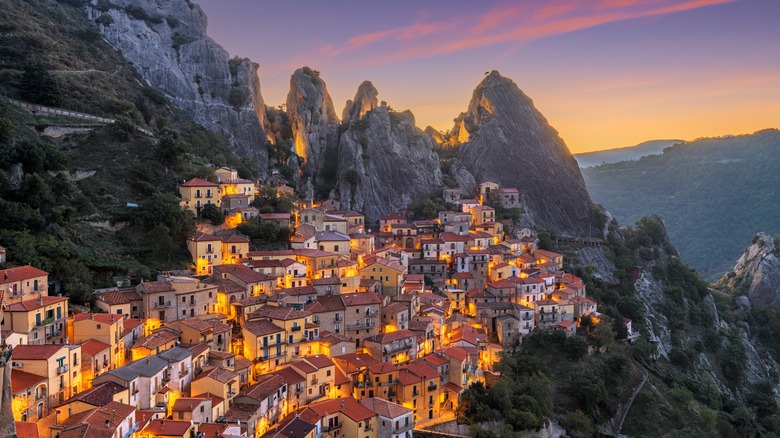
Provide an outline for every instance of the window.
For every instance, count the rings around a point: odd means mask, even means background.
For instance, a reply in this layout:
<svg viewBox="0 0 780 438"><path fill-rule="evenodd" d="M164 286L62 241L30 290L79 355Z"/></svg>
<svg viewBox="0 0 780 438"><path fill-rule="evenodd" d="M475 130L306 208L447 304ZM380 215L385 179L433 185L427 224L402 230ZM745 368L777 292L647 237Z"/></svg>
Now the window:
<svg viewBox="0 0 780 438"><path fill-rule="evenodd" d="M96 328L99 330L103 327L102 326L101 324L97 324Z"/></svg>
<svg viewBox="0 0 780 438"><path fill-rule="evenodd" d="M186 297L182 297L182 302L185 303L186 303Z"/></svg>

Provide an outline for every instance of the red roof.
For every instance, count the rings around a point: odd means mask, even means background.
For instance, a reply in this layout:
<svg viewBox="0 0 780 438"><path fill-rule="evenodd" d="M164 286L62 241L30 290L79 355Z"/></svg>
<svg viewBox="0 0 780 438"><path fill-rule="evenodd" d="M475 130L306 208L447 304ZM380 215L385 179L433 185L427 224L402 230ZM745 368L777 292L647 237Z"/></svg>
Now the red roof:
<svg viewBox="0 0 780 438"><path fill-rule="evenodd" d="M64 345L46 344L44 345L19 345L12 349L12 360L45 360L50 358L64 348L68 348Z"/></svg>
<svg viewBox="0 0 780 438"><path fill-rule="evenodd" d="M332 399L314 403L309 405L306 409L312 411L321 418L327 415L339 412L345 415L356 422L360 422L376 416L375 413L363 405L354 398L350 397L341 397L343 398Z"/></svg>
<svg viewBox="0 0 780 438"><path fill-rule="evenodd" d="M203 241L221 241L221 239L220 238L206 233L198 232L197 231L190 239L196 242Z"/></svg>
<svg viewBox="0 0 780 438"><path fill-rule="evenodd" d="M36 423L32 423L15 421L16 433L17 438L39 438L39 436Z"/></svg>
<svg viewBox="0 0 780 438"><path fill-rule="evenodd" d="M95 339L89 339L81 344L82 354L86 354L90 356L94 357L101 352L105 350L110 349L110 345Z"/></svg>
<svg viewBox="0 0 780 438"><path fill-rule="evenodd" d="M30 279L43 276L48 276L47 272L28 265L24 266L0 270L0 284L5 284L27 279Z"/></svg>
<svg viewBox="0 0 780 438"><path fill-rule="evenodd" d="M468 354L463 348L456 346L450 346L442 351L442 354L446 355L455 359L461 362L467 360Z"/></svg>
<svg viewBox="0 0 780 438"><path fill-rule="evenodd" d="M10 312L25 312L38 309L50 305L65 301L69 301L67 297L46 296L42 296L35 299L26 300L18 303L14 303L7 306L6 310Z"/></svg>
<svg viewBox="0 0 780 438"><path fill-rule="evenodd" d="M142 434L146 434L154 436L184 436L191 427L190 421L185 421L163 420L158 419L150 422L148 426L142 431Z"/></svg>
<svg viewBox="0 0 780 438"><path fill-rule="evenodd" d="M183 187L218 187L218 184L198 178L194 178L186 182L181 185Z"/></svg>
<svg viewBox="0 0 780 438"><path fill-rule="evenodd" d="M14 369L11 374L12 393L15 394L25 390L41 382L47 381L49 378L26 372L18 369Z"/></svg>

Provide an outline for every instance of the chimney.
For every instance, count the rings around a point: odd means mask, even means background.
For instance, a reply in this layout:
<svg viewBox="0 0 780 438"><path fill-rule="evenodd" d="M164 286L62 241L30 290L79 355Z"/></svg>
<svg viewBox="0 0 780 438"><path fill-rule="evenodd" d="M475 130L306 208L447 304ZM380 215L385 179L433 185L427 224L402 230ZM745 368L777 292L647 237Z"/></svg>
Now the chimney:
<svg viewBox="0 0 780 438"><path fill-rule="evenodd" d="M105 419L105 427L108 428L110 424L110 420L109 419Z"/></svg>
<svg viewBox="0 0 780 438"><path fill-rule="evenodd" d="M39 294L38 301L38 305L42 306L43 304L42 295Z"/></svg>

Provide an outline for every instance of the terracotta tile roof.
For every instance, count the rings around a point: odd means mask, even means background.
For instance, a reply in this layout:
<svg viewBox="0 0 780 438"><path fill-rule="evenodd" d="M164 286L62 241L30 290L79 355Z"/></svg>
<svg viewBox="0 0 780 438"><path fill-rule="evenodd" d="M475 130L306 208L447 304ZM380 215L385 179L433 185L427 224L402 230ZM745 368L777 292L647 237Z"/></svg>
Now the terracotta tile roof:
<svg viewBox="0 0 780 438"><path fill-rule="evenodd" d="M123 326L125 330L125 332L128 332L143 324L144 321L136 318L128 318L123 322Z"/></svg>
<svg viewBox="0 0 780 438"><path fill-rule="evenodd" d="M337 277L323 277L325 278L313 279L311 282L313 286L324 285L328 285L341 284L341 280Z"/></svg>
<svg viewBox="0 0 780 438"><path fill-rule="evenodd" d="M327 296L318 297L316 301L310 305L307 310L312 314L317 313L331 312L342 311L346 309L343 301L339 295L325 295Z"/></svg>
<svg viewBox="0 0 780 438"><path fill-rule="evenodd" d="M390 362L381 362L368 367L369 371L374 374L384 374L400 370L399 369L398 366Z"/></svg>
<svg viewBox="0 0 780 438"><path fill-rule="evenodd" d="M196 357L210 350L210 346L209 345L204 343L201 343L188 348L192 351L193 355L193 357Z"/></svg>
<svg viewBox="0 0 780 438"><path fill-rule="evenodd" d="M100 292L96 294L96 299L112 306L115 305L128 304L134 301L140 301L141 297L135 289L136 288L128 288L126 289L122 289Z"/></svg>
<svg viewBox="0 0 780 438"><path fill-rule="evenodd" d="M179 339L179 334L169 330L160 330L156 332L144 337L139 338L133 346L132 348L145 348L150 350L154 350L169 343L174 342Z"/></svg>
<svg viewBox="0 0 780 438"><path fill-rule="evenodd" d="M183 397L176 400L171 409L172 412L192 412L202 403L210 399L204 398L185 398Z"/></svg>
<svg viewBox="0 0 780 438"><path fill-rule="evenodd" d="M330 252L314 249L308 249L304 248L302 249L298 249L294 250L297 256L306 257L316 257L314 258L323 257L337 257L338 254Z"/></svg>
<svg viewBox="0 0 780 438"><path fill-rule="evenodd" d="M210 398L212 401L212 406L216 406L224 402L225 399L213 393L205 393L203 394L194 395L191 397L198 398Z"/></svg>
<svg viewBox="0 0 780 438"><path fill-rule="evenodd" d="M420 377L403 369L398 373L398 380L401 385L406 386L420 383L421 380Z"/></svg>
<svg viewBox="0 0 780 438"><path fill-rule="evenodd" d="M265 274L255 271L252 269L243 265L237 264L232 264L228 265L223 265L215 266L214 270L218 273L228 274L233 276L245 283L253 283L274 280L275 278Z"/></svg>
<svg viewBox="0 0 780 438"><path fill-rule="evenodd" d="M86 320L92 320L97 321L101 323L108 324L113 324L123 319L122 315L115 314L99 313L81 313L74 316L74 322L78 322Z"/></svg>
<svg viewBox="0 0 780 438"><path fill-rule="evenodd" d="M165 420L155 419L157 420L152 420L142 432L143 435L160 436L184 436L191 427L190 421L183 421Z"/></svg>
<svg viewBox="0 0 780 438"><path fill-rule="evenodd" d="M11 304L6 306L6 311L11 312L26 312L38 309L61 302L67 302L69 297L46 296L42 296L38 298L27 300Z"/></svg>
<svg viewBox="0 0 780 438"><path fill-rule="evenodd" d="M387 305L382 308L383 312L391 314L396 314L405 311L408 313L409 307L405 304L400 302L394 301Z"/></svg>
<svg viewBox="0 0 780 438"><path fill-rule="evenodd" d="M218 292L230 295L231 294L238 294L247 292L245 287L231 280L227 279L220 279L216 281L216 283Z"/></svg>
<svg viewBox="0 0 780 438"><path fill-rule="evenodd" d="M218 187L218 184L198 178L193 178L188 181L180 185L183 187Z"/></svg>
<svg viewBox="0 0 780 438"><path fill-rule="evenodd" d="M404 415L411 413L411 409L402 406L398 404L390 402L386 400L378 398L367 398L359 401L360 403L381 417L392 419L398 418Z"/></svg>
<svg viewBox="0 0 780 438"><path fill-rule="evenodd" d="M306 356L302 359L304 359L318 369L326 368L332 366L334 366L334 362L326 355L313 355L311 356Z"/></svg>
<svg viewBox="0 0 780 438"><path fill-rule="evenodd" d="M374 257L373 260L365 260L366 268L371 266L373 264L378 264L382 266L393 270L397 272L405 272L407 268L395 261L393 261L380 257Z"/></svg>
<svg viewBox="0 0 780 438"><path fill-rule="evenodd" d="M333 358L334 362L347 374L350 374L363 368L371 366L380 362L368 354L364 353L351 353Z"/></svg>
<svg viewBox="0 0 780 438"><path fill-rule="evenodd" d="M454 392L452 393L458 394L462 393L464 390L463 388L456 384L451 382L448 382L443 385L443 388L447 391Z"/></svg>
<svg viewBox="0 0 780 438"><path fill-rule="evenodd" d="M484 289L474 289L468 292L467 292L466 296L471 299L482 298L495 298L495 295Z"/></svg>
<svg viewBox="0 0 780 438"><path fill-rule="evenodd" d="M105 350L110 349L110 345L95 339L90 339L81 343L81 348L82 354L85 354L94 357L101 352Z"/></svg>
<svg viewBox="0 0 780 438"><path fill-rule="evenodd" d="M172 282L168 281L155 281L151 282L143 282L136 286L137 290L141 293L152 293L171 292L175 292Z"/></svg>
<svg viewBox="0 0 780 438"><path fill-rule="evenodd" d="M232 235L223 236L219 239L223 242L226 243L249 243L250 239L246 236L239 234L230 234Z"/></svg>
<svg viewBox="0 0 780 438"><path fill-rule="evenodd" d="M426 355L423 359L427 362L434 366L438 366L443 365L449 363L449 360L437 354L428 354L430 355Z"/></svg>
<svg viewBox="0 0 780 438"><path fill-rule="evenodd" d="M412 373L418 376L423 379L429 380L442 377L437 369L429 364L425 362L421 361L417 361L408 364L404 367L407 371Z"/></svg>
<svg viewBox="0 0 780 438"><path fill-rule="evenodd" d="M201 232L196 232L195 234L188 239L196 242L207 241L222 241L219 237L209 234Z"/></svg>
<svg viewBox="0 0 780 438"><path fill-rule="evenodd" d="M562 257L562 255L558 253L550 251L544 250L539 249L539 250L534 251L534 256L536 257L537 255L543 257L552 259L553 258Z"/></svg>
<svg viewBox="0 0 780 438"><path fill-rule="evenodd" d="M293 368L288 366L284 368L278 369L270 373L282 377L290 385L294 385L298 383L304 382L306 380L305 375L302 375Z"/></svg>
<svg viewBox="0 0 780 438"><path fill-rule="evenodd" d="M456 346L451 346L444 349L441 353L462 362L468 359L468 354L463 348Z"/></svg>
<svg viewBox="0 0 780 438"><path fill-rule="evenodd" d="M43 345L19 345L12 349L12 353L11 360L45 360L50 358L61 351L64 347L66 351L68 346L62 345L47 344Z"/></svg>
<svg viewBox="0 0 780 438"><path fill-rule="evenodd" d="M267 320L261 320L257 321L248 321L244 323L243 328L244 329L256 336L263 336L271 334L280 332L284 332L284 329Z"/></svg>
<svg viewBox="0 0 780 438"><path fill-rule="evenodd" d="M36 423L31 423L25 422L15 421L16 435L19 438L39 438L37 427Z"/></svg>
<svg viewBox="0 0 780 438"><path fill-rule="evenodd" d="M374 304L382 304L382 299L376 293L372 292L361 292L357 293L344 294L340 295L344 303L344 305L348 307L353 306L362 306Z"/></svg>
<svg viewBox="0 0 780 438"><path fill-rule="evenodd" d="M0 285L43 276L48 276L47 272L29 265L18 267L0 270Z"/></svg>
<svg viewBox="0 0 780 438"><path fill-rule="evenodd" d="M287 382L281 375L274 375L266 374L258 377L258 383L242 389L239 394L256 400L261 402L273 394Z"/></svg>
<svg viewBox="0 0 780 438"><path fill-rule="evenodd" d="M198 432L204 434L204 438L220 438L227 428L228 426L227 424L207 423L201 423L198 427Z"/></svg>
<svg viewBox="0 0 780 438"><path fill-rule="evenodd" d="M66 401L79 401L96 406L103 406L113 401L113 396L118 393L127 390L127 388L113 381L108 381L92 387L75 395Z"/></svg>
<svg viewBox="0 0 780 438"><path fill-rule="evenodd" d="M325 400L310 404L305 410L312 410L320 419L324 416L338 412L348 417L356 422L361 422L376 416L376 414L352 397L344 397L340 398Z"/></svg>
<svg viewBox="0 0 780 438"><path fill-rule="evenodd" d="M285 288L277 289L276 292L282 294L289 296L296 296L313 295L317 295L317 290L312 286L300 286L302 287Z"/></svg>
<svg viewBox="0 0 780 438"><path fill-rule="evenodd" d="M48 378L17 369L14 368L11 374L12 393L15 394L24 391L37 384L48 380Z"/></svg>
<svg viewBox="0 0 780 438"><path fill-rule="evenodd" d="M229 382L240 377L235 373L227 369L220 367L204 367L202 372L193 380L199 380L207 378L217 381L224 384Z"/></svg>

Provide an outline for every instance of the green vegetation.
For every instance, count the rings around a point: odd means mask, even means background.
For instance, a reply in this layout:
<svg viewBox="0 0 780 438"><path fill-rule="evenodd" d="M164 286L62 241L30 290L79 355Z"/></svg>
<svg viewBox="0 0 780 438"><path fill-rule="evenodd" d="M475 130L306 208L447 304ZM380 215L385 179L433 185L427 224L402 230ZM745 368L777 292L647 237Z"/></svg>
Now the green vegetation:
<svg viewBox="0 0 780 438"><path fill-rule="evenodd" d="M595 201L602 204L623 223L631 223L648 214L656 214L664 218L671 238L685 261L712 281L730 270L751 237L759 230L769 233L780 232L777 218L780 214L780 193L775 188L780 186L780 156L776 153L780 141L780 130L766 130L750 135L723 138L703 139L667 148L662 155L645 157L637 161L623 162L584 169L583 174L591 195Z"/></svg>
<svg viewBox="0 0 780 438"><path fill-rule="evenodd" d="M438 217L439 212L444 211L454 211L458 209L452 204L443 201L441 188L431 192L427 197L416 199L408 206L407 211L409 220L421 220L434 218Z"/></svg>

